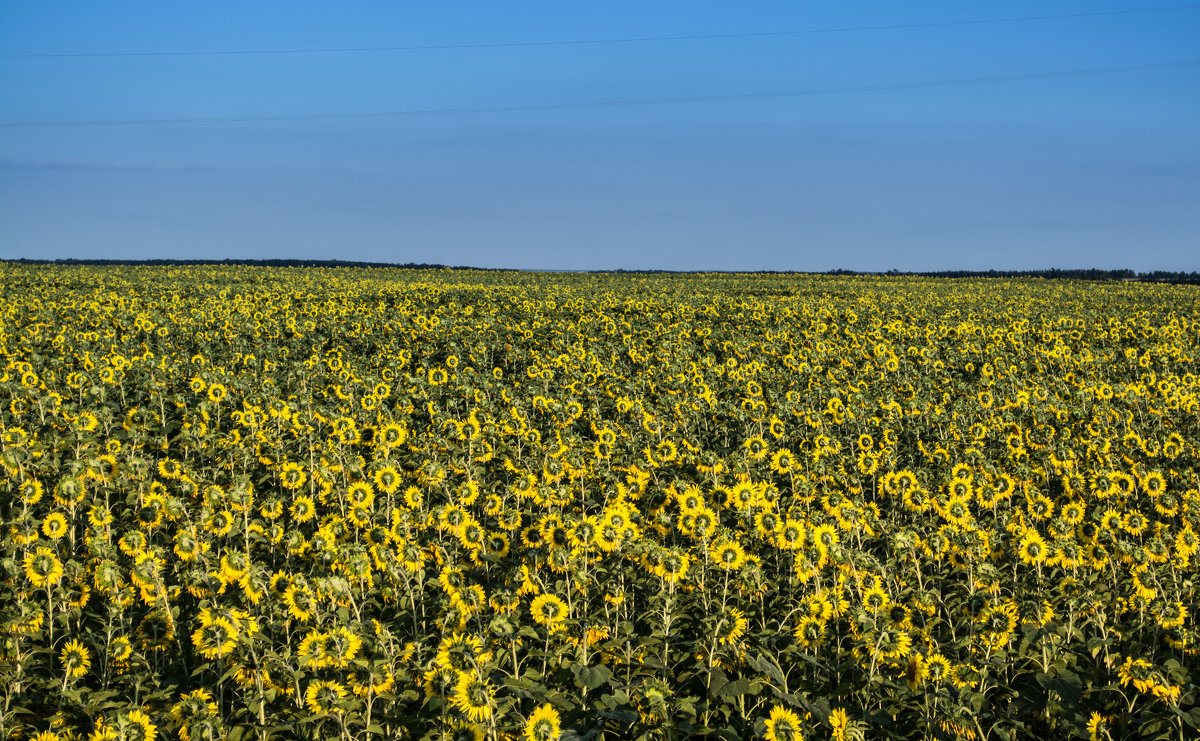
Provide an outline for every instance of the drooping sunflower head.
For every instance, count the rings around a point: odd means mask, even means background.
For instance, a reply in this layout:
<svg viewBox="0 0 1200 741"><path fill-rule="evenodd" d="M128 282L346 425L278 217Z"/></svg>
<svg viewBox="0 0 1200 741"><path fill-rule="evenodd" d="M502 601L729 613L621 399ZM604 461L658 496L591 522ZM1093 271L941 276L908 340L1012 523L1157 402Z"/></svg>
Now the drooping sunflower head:
<svg viewBox="0 0 1200 741"><path fill-rule="evenodd" d="M769 741L803 741L803 736L801 732L801 722L799 717L795 712L777 704L770 713L766 721L765 738Z"/></svg>
<svg viewBox="0 0 1200 741"><path fill-rule="evenodd" d="M740 568L745 562L746 556L745 552L738 543L731 541L724 541L717 544L712 550L712 557L715 563L721 568L728 571Z"/></svg>
<svg viewBox="0 0 1200 741"><path fill-rule="evenodd" d="M314 714L320 715L341 713L343 709L340 706L341 701L347 697L347 691L344 686L335 681L317 680L310 684L305 693L305 703Z"/></svg>
<svg viewBox="0 0 1200 741"><path fill-rule="evenodd" d="M494 696L495 688L485 680L479 677L473 672L461 673L455 685L451 703L473 723L483 723L491 717L493 707L495 703Z"/></svg>
<svg viewBox="0 0 1200 741"><path fill-rule="evenodd" d="M60 660L69 676L76 678L86 675L90 667L90 650L76 638L68 641L60 653Z"/></svg>
<svg viewBox="0 0 1200 741"><path fill-rule="evenodd" d="M553 631L561 629L567 616L568 610L566 603L554 594L544 593L534 599L530 608L533 619L537 622Z"/></svg>
<svg viewBox="0 0 1200 741"><path fill-rule="evenodd" d="M24 569L27 578L34 587L47 587L57 585L62 579L64 571L62 563L54 552L48 548L39 548L34 552L26 555L24 561Z"/></svg>
<svg viewBox="0 0 1200 741"><path fill-rule="evenodd" d="M526 722L524 736L525 741L557 741L561 736L561 719L557 710L551 704L547 703L538 707L528 718Z"/></svg>

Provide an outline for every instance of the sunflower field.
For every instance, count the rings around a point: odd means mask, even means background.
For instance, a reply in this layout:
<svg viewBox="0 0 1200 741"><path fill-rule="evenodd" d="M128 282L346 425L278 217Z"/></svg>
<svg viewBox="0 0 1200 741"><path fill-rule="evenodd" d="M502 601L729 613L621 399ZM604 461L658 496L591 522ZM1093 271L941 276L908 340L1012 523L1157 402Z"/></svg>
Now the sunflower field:
<svg viewBox="0 0 1200 741"><path fill-rule="evenodd" d="M237 741L276 739L968 739L1194 739L1200 737L1197 529L1200 524L1200 291L1190 286L1025 280L753 275L667 276L317 268L28 266L0 263L0 738Z"/></svg>

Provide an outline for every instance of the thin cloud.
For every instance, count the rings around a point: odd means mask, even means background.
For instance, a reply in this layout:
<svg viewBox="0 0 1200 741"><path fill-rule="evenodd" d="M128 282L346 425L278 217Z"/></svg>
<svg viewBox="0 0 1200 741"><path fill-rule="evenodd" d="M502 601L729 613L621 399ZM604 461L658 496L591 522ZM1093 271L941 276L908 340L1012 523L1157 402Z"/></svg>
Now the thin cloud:
<svg viewBox="0 0 1200 741"><path fill-rule="evenodd" d="M113 171L136 172L194 172L207 170L212 168L169 162L138 163L116 162L102 162L75 160L0 159L0 170L29 170L52 171Z"/></svg>

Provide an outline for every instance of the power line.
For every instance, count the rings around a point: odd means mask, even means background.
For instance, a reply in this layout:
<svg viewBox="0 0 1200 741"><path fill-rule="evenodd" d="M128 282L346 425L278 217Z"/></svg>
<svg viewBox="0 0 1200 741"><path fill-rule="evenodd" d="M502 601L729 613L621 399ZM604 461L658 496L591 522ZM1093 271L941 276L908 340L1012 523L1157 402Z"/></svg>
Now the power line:
<svg viewBox="0 0 1200 741"><path fill-rule="evenodd" d="M161 57L178 56L269 55L362 52L416 51L588 45L716 39L771 37L831 33L896 30L1068 19L1196 9L1200 8L1200 4L1064 14L921 23L855 26L759 32L631 37L582 40L564 40L462 44L328 48L204 51L108 52L100 53L46 53L0 54L0 59L37 58Z"/></svg>
<svg viewBox="0 0 1200 741"><path fill-rule="evenodd" d="M503 106L469 107L349 113L209 117L197 118L19 122L0 123L0 128L112 126L174 124L248 123L282 121L352 119L562 110L744 100L812 96L843 93L871 92L1083 76L1195 66L1200 65L1200 59L1152 64L980 77L891 84L700 96L670 97L591 102Z"/></svg>

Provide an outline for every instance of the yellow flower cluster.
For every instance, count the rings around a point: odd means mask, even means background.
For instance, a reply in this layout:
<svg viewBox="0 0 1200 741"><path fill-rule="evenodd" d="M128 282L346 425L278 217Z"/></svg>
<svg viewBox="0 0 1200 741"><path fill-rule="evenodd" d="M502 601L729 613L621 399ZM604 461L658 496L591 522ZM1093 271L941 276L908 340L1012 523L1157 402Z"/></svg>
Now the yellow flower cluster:
<svg viewBox="0 0 1200 741"><path fill-rule="evenodd" d="M299 736L557 738L568 730L633 738L669 726L675 735L857 738L885 718L907 736L1067 737L1120 728L1124 717L1168 729L1197 716L1196 550L1200 547L1200 297L1192 286L814 276L637 276L233 268L94 268L0 264L0 504L6 645L0 652L0 684L12 688L13 734L202 738L293 729ZM127 707L86 708L87 697L142 698Z"/></svg>

